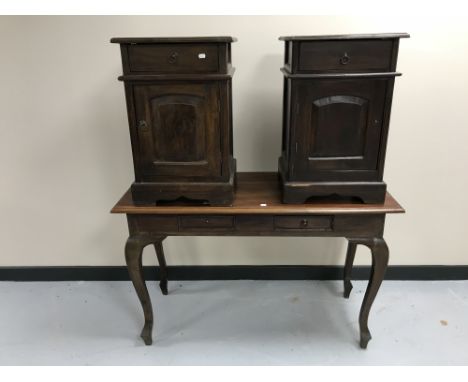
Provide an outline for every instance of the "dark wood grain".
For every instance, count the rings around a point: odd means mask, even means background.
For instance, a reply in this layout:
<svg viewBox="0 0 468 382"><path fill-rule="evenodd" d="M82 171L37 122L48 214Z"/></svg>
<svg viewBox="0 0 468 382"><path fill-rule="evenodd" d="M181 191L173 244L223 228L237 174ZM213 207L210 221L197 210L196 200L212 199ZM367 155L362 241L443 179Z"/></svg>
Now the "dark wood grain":
<svg viewBox="0 0 468 382"><path fill-rule="evenodd" d="M386 148L395 76L401 75L395 71L400 37L409 37L405 34L377 35L299 36L280 38L285 41L285 65L282 71L284 75L283 118L283 143L278 168L282 182L282 202L292 204L303 203L311 197L335 195L359 198L363 203L383 203L386 196L386 187L383 176Z"/></svg>
<svg viewBox="0 0 468 382"><path fill-rule="evenodd" d="M135 204L129 191L125 193L111 211L112 213L165 215L182 214L230 214L235 215L256 214L298 214L302 215L309 214L372 214L401 213L405 211L391 195L387 193L384 203L374 204L365 204L352 202L347 199L337 200L323 199L319 198L306 204L283 204L281 200L281 193L280 184L276 173L270 172L239 172L237 176L237 189L232 206L220 207L192 205L173 205L169 204L163 205L142 206Z"/></svg>
<svg viewBox="0 0 468 382"><path fill-rule="evenodd" d="M376 40L384 39L407 38L411 36L407 33L378 33L376 34L353 34L331 35L323 35L301 36L283 36L279 37L279 40L284 41L306 41L329 40L345 40L368 39L378 39Z"/></svg>
<svg viewBox="0 0 468 382"><path fill-rule="evenodd" d="M163 244L163 240L165 239L165 235L158 240L153 243L156 253L158 261L160 272L160 288L163 295L168 295L168 274L166 261L164 253Z"/></svg>
<svg viewBox="0 0 468 382"><path fill-rule="evenodd" d="M393 44L393 40L341 40L337 41L323 40L317 41L301 41L299 49L299 61L297 64L299 72L304 73L339 72L384 72L390 70L391 62L391 53Z"/></svg>
<svg viewBox="0 0 468 382"><path fill-rule="evenodd" d="M218 43L229 43L237 41L236 37L226 36L199 36L179 37L175 37L115 37L110 39L110 43L127 44L152 44L159 43L163 44L166 43L170 44L177 43L211 43L209 42Z"/></svg>
<svg viewBox="0 0 468 382"><path fill-rule="evenodd" d="M349 240L344 276L344 294L347 298L352 287L351 274L356 245L360 244L370 247L372 256L372 273L362 305L359 318L360 330L360 346L365 349L371 337L368 325L368 318L372 305L384 276L388 261L388 249L383 238L386 213L400 213L405 211L387 192L385 203L375 205L355 203L343 200L316 200L308 204L296 205L281 204L278 179L276 173L240 173L238 177L238 190L233 205L229 207L197 206L192 205L142 206L135 205L128 191L111 211L115 213L126 213L130 236L126 248L126 258L129 272L140 300L144 312L145 322L142 332L142 337L147 345L152 343L153 314L150 299L142 273L141 258L144 246L153 243L156 249L162 274L160 286L163 293L167 295L167 270L161 241L167 236L293 236L314 237L318 236L345 237Z"/></svg>
<svg viewBox="0 0 468 382"><path fill-rule="evenodd" d="M124 81L135 175L135 180L131 188L133 200L140 204L150 204L189 199L200 204L227 205L232 203L235 185L236 162L233 157L232 128L232 91L231 82L233 73L230 44L235 39L226 37L196 38L115 38L110 41L120 44L123 70L124 75L118 78Z"/></svg>
<svg viewBox="0 0 468 382"><path fill-rule="evenodd" d="M353 288L351 280L352 272L353 265L357 246L357 243L353 242L354 241L349 240L347 250L345 263L343 281L344 279L344 297L349 298L351 290Z"/></svg>
<svg viewBox="0 0 468 382"><path fill-rule="evenodd" d="M368 319L371 307L382 282L387 268L389 257L389 253L387 245L383 238L374 238L370 239L353 240L356 243L365 245L371 250L372 260L371 274L359 315L360 337L360 344L361 348L366 349L369 341L372 338L368 327Z"/></svg>
<svg viewBox="0 0 468 382"><path fill-rule="evenodd" d="M130 72L135 73L184 73L215 73L219 71L218 53L218 44L213 43L209 44L205 43L195 44L133 44L128 47L129 64ZM222 72L227 71L224 67Z"/></svg>

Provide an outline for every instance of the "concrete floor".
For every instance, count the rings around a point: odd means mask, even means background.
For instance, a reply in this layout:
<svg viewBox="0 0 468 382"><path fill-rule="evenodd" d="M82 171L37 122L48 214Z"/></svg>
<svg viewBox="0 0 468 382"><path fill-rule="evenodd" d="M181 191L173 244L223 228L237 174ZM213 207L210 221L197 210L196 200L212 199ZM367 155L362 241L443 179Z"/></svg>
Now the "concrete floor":
<svg viewBox="0 0 468 382"><path fill-rule="evenodd" d="M181 282L171 281L169 285L169 296L162 296L155 282L148 283L156 315L156 322L153 346L145 346L139 336L143 321L142 312L131 282L72 282L28 283L0 282L0 365L380 365L468 365L468 281L418 282L385 281L371 311L369 326L373 337L366 351L358 347L358 314L366 283L356 281L349 301L342 298L342 284L334 281L225 281Z"/></svg>

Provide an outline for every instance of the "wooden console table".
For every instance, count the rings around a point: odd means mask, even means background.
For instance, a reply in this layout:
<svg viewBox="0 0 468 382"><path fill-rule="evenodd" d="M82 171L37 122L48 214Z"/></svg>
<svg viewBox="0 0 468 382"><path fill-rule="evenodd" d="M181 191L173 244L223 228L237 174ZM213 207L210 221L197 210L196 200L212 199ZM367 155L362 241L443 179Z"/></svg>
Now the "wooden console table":
<svg viewBox="0 0 468 382"><path fill-rule="evenodd" d="M383 204L365 204L340 201L314 201L307 204L294 205L281 203L280 194L280 187L276 173L237 173L237 188L233 205L226 207L186 205L176 205L140 206L133 203L130 192L126 192L110 212L126 214L129 228L129 236L125 248L125 257L129 273L144 311L145 322L141 335L146 345L152 344L153 311L142 270L142 256L143 248L150 244L154 245L159 263L161 274L160 288L165 296L168 292L167 287L168 277L162 242L168 236L317 236L344 237L348 239L348 246L344 271L344 297L348 298L352 288L351 273L357 244L361 244L370 248L372 256L372 270L359 315L360 337L360 348L366 348L371 337L368 325L368 318L371 307L382 281L388 264L389 252L383 236L386 213L401 213L405 211L388 192Z"/></svg>

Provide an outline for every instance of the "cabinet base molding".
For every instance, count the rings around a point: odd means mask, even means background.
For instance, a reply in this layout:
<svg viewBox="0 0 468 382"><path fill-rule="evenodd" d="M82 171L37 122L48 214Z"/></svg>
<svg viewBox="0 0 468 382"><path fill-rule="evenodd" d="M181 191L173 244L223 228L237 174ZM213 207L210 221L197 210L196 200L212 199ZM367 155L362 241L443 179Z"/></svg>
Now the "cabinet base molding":
<svg viewBox="0 0 468 382"><path fill-rule="evenodd" d="M132 197L136 204L142 205L149 204L160 204L166 202L180 201L180 199L186 200L190 203L199 203L214 206L227 206L232 204L234 198L236 165L236 160L231 157L230 174L228 181L204 181L196 182L192 181L182 182L134 182L131 187Z"/></svg>
<svg viewBox="0 0 468 382"><path fill-rule="evenodd" d="M316 197L326 197L336 195L341 197L356 198L360 199L364 203L383 203L385 199L386 189L386 183L381 181L369 182L334 182L312 181L287 181L280 165L279 172L282 190L282 202L288 204L304 204L309 198Z"/></svg>

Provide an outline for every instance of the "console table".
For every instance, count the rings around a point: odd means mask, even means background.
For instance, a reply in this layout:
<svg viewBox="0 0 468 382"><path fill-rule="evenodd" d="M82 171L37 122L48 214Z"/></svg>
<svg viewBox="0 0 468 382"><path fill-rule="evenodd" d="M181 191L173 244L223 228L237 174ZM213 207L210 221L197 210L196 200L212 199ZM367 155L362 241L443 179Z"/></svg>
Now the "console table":
<svg viewBox="0 0 468 382"><path fill-rule="evenodd" d="M167 294L168 275L162 242L168 236L315 236L344 237L348 239L348 245L344 270L344 297L348 298L352 288L351 273L357 244L361 244L369 247L372 255L372 265L370 278L359 315L360 337L360 346L365 349L371 337L368 325L368 318L371 307L381 284L388 264L389 252L383 236L386 213L401 213L405 211L388 192L383 204L365 204L340 200L313 200L306 204L294 205L281 203L280 186L277 173L246 172L237 174L236 194L232 206L205 206L186 204L138 205L133 202L130 191L126 192L110 212L126 214L129 231L129 236L125 248L125 257L130 277L136 290L144 312L145 323L141 335L146 345L152 345L153 310L142 270L142 253L145 246L154 244L159 263L161 276L160 287L163 294Z"/></svg>

